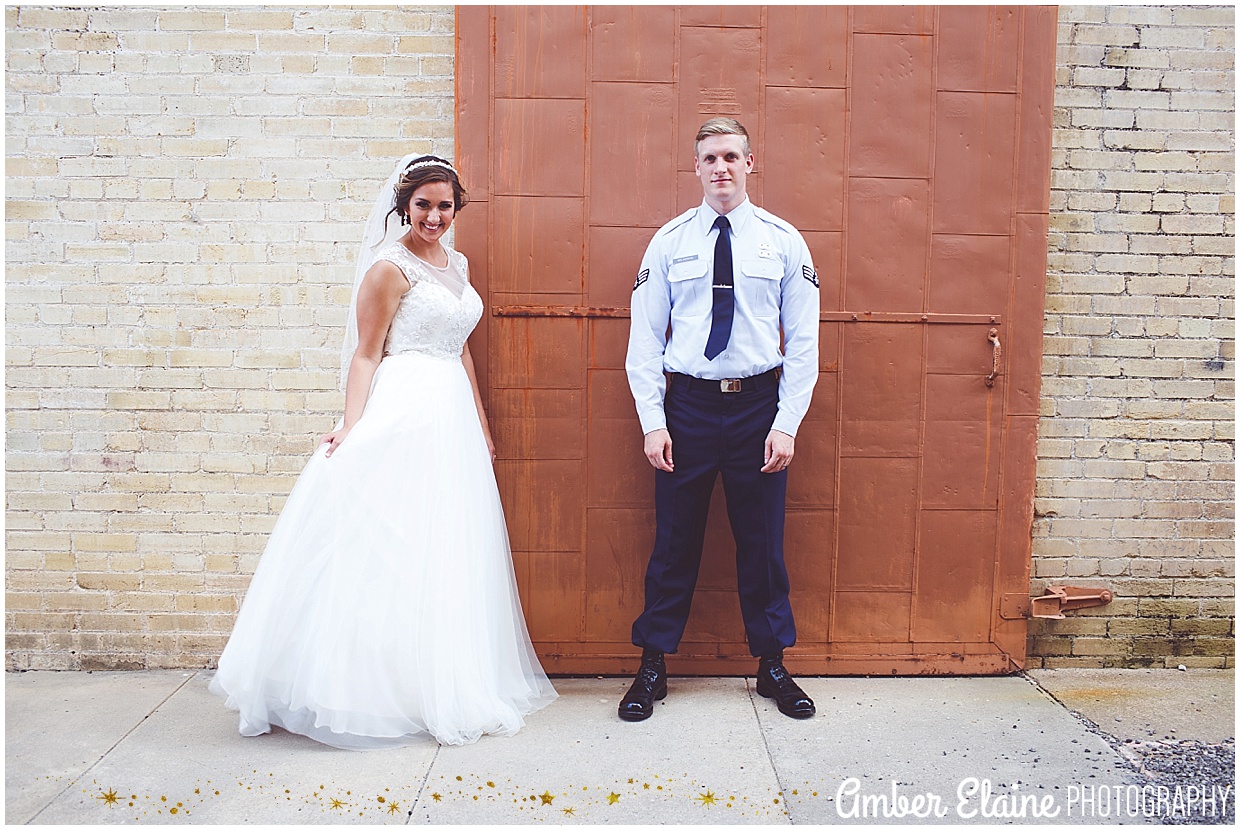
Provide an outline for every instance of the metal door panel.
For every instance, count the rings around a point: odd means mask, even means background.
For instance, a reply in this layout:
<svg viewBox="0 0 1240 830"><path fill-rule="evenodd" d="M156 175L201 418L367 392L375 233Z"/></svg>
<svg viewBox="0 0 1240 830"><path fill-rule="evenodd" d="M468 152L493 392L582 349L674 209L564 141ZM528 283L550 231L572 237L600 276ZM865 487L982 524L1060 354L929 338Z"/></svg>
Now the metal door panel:
<svg viewBox="0 0 1240 830"><path fill-rule="evenodd" d="M1012 240L1008 235L996 236L948 234L934 234L932 238L926 307L928 311L961 314L990 314L1006 310L1010 287Z"/></svg>
<svg viewBox="0 0 1240 830"><path fill-rule="evenodd" d="M629 321L627 315L620 317L596 317L591 320L588 339L589 365L591 369L607 368L622 372L627 348L629 333ZM616 409L615 414L619 417L633 417L632 409L622 410Z"/></svg>
<svg viewBox="0 0 1240 830"><path fill-rule="evenodd" d="M999 615L1002 595L1027 590L1036 438L1056 24L1054 8L816 7L463 7L458 10L458 154L473 202L457 221L456 245L471 258L471 275L490 311L471 340L501 455L497 466L530 633L551 671L632 671L630 628L642 605L644 567L653 539L653 483L623 370L631 286L645 246L659 225L703 200L689 149L696 126L712 114L736 115L751 128L758 164L747 185L751 199L801 228L821 280L820 379L789 478L786 555L800 637L786 658L793 671L927 673L1008 671L1023 661L1025 623ZM733 545L721 487L716 486L697 596L676 666L677 672L748 673L752 668L739 615ZM985 384L996 358L991 329L1003 345L993 385Z"/></svg>
<svg viewBox="0 0 1240 830"><path fill-rule="evenodd" d="M635 464L627 457L635 446L641 447L642 435L640 427L631 416L632 398L624 372L620 370L591 370L590 375L590 406L588 504L592 507L649 507L653 504L654 484L650 471Z"/></svg>
<svg viewBox="0 0 1240 830"><path fill-rule="evenodd" d="M562 640L572 642L580 639L582 626L582 609L585 585L580 562L576 556L559 553L523 553L515 556L525 565L526 577L521 590L530 637L535 641Z"/></svg>
<svg viewBox="0 0 1240 830"><path fill-rule="evenodd" d="M739 27L758 27L762 25L762 7L755 5L703 5L680 7L680 25L687 27L696 26Z"/></svg>
<svg viewBox="0 0 1240 830"><path fill-rule="evenodd" d="M926 398L920 502L924 508L942 508L994 510L998 505L1002 426L1001 407L995 402L1002 399L1002 387L986 388L981 374L965 375L926 374Z"/></svg>
<svg viewBox="0 0 1240 830"><path fill-rule="evenodd" d="M857 6L852 8L854 33L880 33L931 34L935 31L936 7L932 6Z"/></svg>
<svg viewBox="0 0 1240 830"><path fill-rule="evenodd" d="M850 92L849 146L849 175L856 176L928 178L930 172L930 132L933 110L933 42L927 38L912 36L856 34L854 38Z"/></svg>
<svg viewBox="0 0 1240 830"><path fill-rule="evenodd" d="M583 98L586 79L579 68L586 66L585 31L587 10L578 6L494 6L494 31L504 35L494 40L494 95L498 98Z"/></svg>
<svg viewBox="0 0 1240 830"><path fill-rule="evenodd" d="M1016 150L1018 161L1016 208L1018 215L1046 215L1049 209L1050 188L1049 173L1051 163L1052 131L1046 126L1052 123L1055 85L1055 59L1057 43L1056 8L1052 6L1025 7L1022 40L1023 68L1020 75L1019 139Z"/></svg>
<svg viewBox="0 0 1240 830"><path fill-rule="evenodd" d="M585 400L581 390L541 389L530 388L514 389L494 388L490 396L490 418L498 458L504 460L537 459L579 459L585 456Z"/></svg>
<svg viewBox="0 0 1240 830"><path fill-rule="evenodd" d="M593 80L666 82L675 76L676 46L676 8L664 6L630 7L620 6L603 6L591 8L591 71Z"/></svg>
<svg viewBox="0 0 1240 830"><path fill-rule="evenodd" d="M847 651L847 644L854 644L853 654L882 655L896 653L910 653L909 630L911 615L911 594L904 591L875 591L845 590L837 587L833 598L831 636L833 646Z"/></svg>
<svg viewBox="0 0 1240 830"><path fill-rule="evenodd" d="M629 226L636 220L650 227L652 233L661 225L656 220L675 198L674 132L676 100L672 84L618 83L596 83L592 85L592 105L590 109L591 160L590 171L591 183L590 220L593 225ZM622 280L621 285L629 286L631 280Z"/></svg>
<svg viewBox="0 0 1240 830"><path fill-rule="evenodd" d="M913 598L913 621L911 637L914 642L983 643L989 639L994 559L991 553L996 530L994 511L924 510L920 514L919 555ZM991 543L984 548L977 543L980 539Z"/></svg>
<svg viewBox="0 0 1240 830"><path fill-rule="evenodd" d="M584 199L553 196L497 196L492 201L495 216L493 245L497 253L491 285L493 291L514 294L567 294L575 298L566 302L578 302L581 296L581 273L583 250ZM548 234L534 234L529 232L530 227L548 229Z"/></svg>
<svg viewBox="0 0 1240 830"><path fill-rule="evenodd" d="M587 585L584 633L590 642L604 644L597 649L627 655L632 649L630 642L632 621L642 612L645 560L654 542L654 513L651 502L640 508L590 508L587 512L587 541L584 576Z"/></svg>
<svg viewBox="0 0 1240 830"><path fill-rule="evenodd" d="M1047 238L1049 226L1048 214L1022 214L1017 214L1010 320L1042 319L1046 293ZM1008 327L1003 330L1000 338L1006 338L1005 372L1008 384L1007 411L1012 415L1037 415L1040 410L1041 350L1041 329Z"/></svg>
<svg viewBox="0 0 1240 830"><path fill-rule="evenodd" d="M981 234L1009 234L1014 213L1016 100L1014 95L994 93L939 92L938 99L934 163L936 170L951 171L950 175L935 176L933 191L933 228L936 233Z"/></svg>
<svg viewBox="0 0 1240 830"><path fill-rule="evenodd" d="M845 308L857 311L906 311L923 309L929 241L930 184L924 179L870 178L851 178L849 197L849 226L858 229L849 235L847 253Z"/></svg>
<svg viewBox="0 0 1240 830"><path fill-rule="evenodd" d="M848 31L849 11L847 7L835 5L797 6L767 6L766 61L768 85L799 88L845 88L847 79Z"/></svg>
<svg viewBox="0 0 1240 830"><path fill-rule="evenodd" d="M767 92L764 142L769 146L779 148L780 164L767 169L764 174L764 198L786 206L780 215L803 233L817 231L840 231L843 222L845 133L844 118L847 107L845 90L771 87Z"/></svg>
<svg viewBox="0 0 1240 830"><path fill-rule="evenodd" d="M498 460L494 464L497 481L502 493L509 494L504 504L512 550L522 552L577 552L581 551L584 520L586 473L584 460L528 459L518 461Z"/></svg>
<svg viewBox="0 0 1240 830"><path fill-rule="evenodd" d="M634 425L631 418L615 419L591 415L588 446L590 461L589 466L587 499L590 507L602 507L649 508L654 499L654 483L649 471L640 469L620 457L634 446L640 447L643 437L639 426ZM622 462L618 465L605 463L609 460Z"/></svg>
<svg viewBox="0 0 1240 830"><path fill-rule="evenodd" d="M491 55L487 55L485 71L480 66L470 67L461 63L470 59L460 51L462 44L490 44L493 20L489 14L457 14L455 22L456 38L456 84L455 135L472 137L467 141L457 141L455 159L459 170L477 173L464 180L475 207L490 200L491 114L493 102L492 65ZM489 228L489 222L478 220L476 208L470 210L471 220L455 223L455 245L462 249L462 233L485 234ZM468 241L481 243L481 247L470 247L465 250L485 250L485 236L481 239ZM476 264L471 261L471 281Z"/></svg>
<svg viewBox="0 0 1240 830"><path fill-rule="evenodd" d="M839 530L835 583L840 590L886 589L907 592L912 585L916 533L918 462L916 458L864 458L846 457L840 459L839 472L838 524Z"/></svg>
<svg viewBox="0 0 1240 830"><path fill-rule="evenodd" d="M561 388L584 389L585 359L584 326L581 320L562 321L544 318L497 318L491 328L493 359L491 388Z"/></svg>
<svg viewBox="0 0 1240 830"><path fill-rule="evenodd" d="M921 325L899 323L884 324L866 322L843 327L842 365L840 370L841 456L878 456L917 457L920 436L924 337Z"/></svg>
<svg viewBox="0 0 1240 830"><path fill-rule="evenodd" d="M1020 9L1012 7L960 6L941 6L939 10L937 37L938 65L937 87L942 90L963 91L993 91L1016 92L1018 83L1020 52Z"/></svg>
<svg viewBox="0 0 1240 830"><path fill-rule="evenodd" d="M494 103L495 132L502 140L497 143L496 172L492 186L496 195L583 196L585 187L585 108L582 99L497 99Z"/></svg>

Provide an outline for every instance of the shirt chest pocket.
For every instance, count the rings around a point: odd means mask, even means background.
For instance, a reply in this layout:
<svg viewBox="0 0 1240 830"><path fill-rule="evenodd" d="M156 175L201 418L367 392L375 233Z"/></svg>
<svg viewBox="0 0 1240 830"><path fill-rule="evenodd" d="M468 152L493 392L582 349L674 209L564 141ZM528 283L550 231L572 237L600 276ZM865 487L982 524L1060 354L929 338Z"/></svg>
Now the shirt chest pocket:
<svg viewBox="0 0 1240 830"><path fill-rule="evenodd" d="M709 284L706 259L700 257L672 263L668 271L668 280L673 306L679 306L681 312L691 317L709 310Z"/></svg>
<svg viewBox="0 0 1240 830"><path fill-rule="evenodd" d="M762 318L777 316L780 310L781 282L783 275L782 263L778 259L756 258L741 260L739 270L741 276L738 287L744 304L748 312L755 317Z"/></svg>

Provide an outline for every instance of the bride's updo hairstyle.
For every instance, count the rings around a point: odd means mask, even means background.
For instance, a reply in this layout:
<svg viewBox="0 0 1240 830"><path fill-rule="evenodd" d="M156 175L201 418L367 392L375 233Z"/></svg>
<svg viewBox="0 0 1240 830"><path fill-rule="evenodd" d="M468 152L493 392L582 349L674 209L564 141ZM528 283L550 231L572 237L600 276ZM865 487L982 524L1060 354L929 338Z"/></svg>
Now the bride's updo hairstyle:
<svg viewBox="0 0 1240 830"><path fill-rule="evenodd" d="M413 159L400 177L395 188L395 207L389 212L388 217L394 212L399 215L402 225L410 225L408 207L415 190L426 184L436 182L445 182L451 185L454 195L454 210L459 212L468 202L468 195L451 163L444 159L433 155L425 155Z"/></svg>

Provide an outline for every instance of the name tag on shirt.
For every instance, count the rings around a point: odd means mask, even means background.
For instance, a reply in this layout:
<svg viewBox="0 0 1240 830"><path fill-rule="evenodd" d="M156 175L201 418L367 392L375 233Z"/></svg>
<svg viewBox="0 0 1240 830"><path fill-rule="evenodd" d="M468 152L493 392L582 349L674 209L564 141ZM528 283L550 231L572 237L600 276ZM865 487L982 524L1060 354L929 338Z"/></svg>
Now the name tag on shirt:
<svg viewBox="0 0 1240 830"><path fill-rule="evenodd" d="M699 258L697 254L672 259L672 264L674 265L686 262L694 261Z"/></svg>

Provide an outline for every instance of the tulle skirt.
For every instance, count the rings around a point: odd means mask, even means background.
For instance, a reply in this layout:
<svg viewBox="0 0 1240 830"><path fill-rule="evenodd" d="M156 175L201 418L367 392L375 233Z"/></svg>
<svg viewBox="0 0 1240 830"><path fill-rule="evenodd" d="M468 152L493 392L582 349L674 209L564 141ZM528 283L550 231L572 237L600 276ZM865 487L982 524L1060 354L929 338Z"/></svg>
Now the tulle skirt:
<svg viewBox="0 0 1240 830"><path fill-rule="evenodd" d="M442 744L469 744L484 734L514 735L529 714L557 698L531 646L520 605L502 507L469 380L460 361L404 353L381 360L363 416L330 459L320 445L301 474L271 534L210 687L240 713L240 733L257 736L276 725L335 747L365 749L408 744L432 736Z"/></svg>

